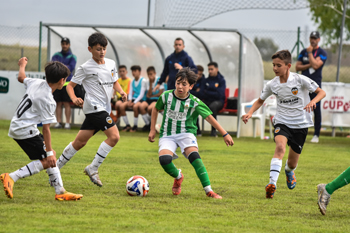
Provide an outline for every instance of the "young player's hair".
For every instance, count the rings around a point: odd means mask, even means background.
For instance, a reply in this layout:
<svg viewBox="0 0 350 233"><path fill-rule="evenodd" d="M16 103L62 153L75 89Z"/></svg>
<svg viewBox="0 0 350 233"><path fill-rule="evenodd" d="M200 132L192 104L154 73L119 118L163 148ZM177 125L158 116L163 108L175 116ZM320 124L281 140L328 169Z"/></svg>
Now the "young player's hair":
<svg viewBox="0 0 350 233"><path fill-rule="evenodd" d="M131 71L137 70L141 72L141 67L138 65L133 65L133 67L132 65L130 69L133 70Z"/></svg>
<svg viewBox="0 0 350 233"><path fill-rule="evenodd" d="M107 39L102 33L96 32L89 36L88 40L88 44L91 48L96 45L98 44L102 46L102 47L106 47L108 45L108 41Z"/></svg>
<svg viewBox="0 0 350 233"><path fill-rule="evenodd" d="M279 51L274 54L273 54L271 58L273 59L278 58L282 60L283 62L284 60L285 65L291 64L292 62L291 53L287 50L282 50L280 51Z"/></svg>
<svg viewBox="0 0 350 233"><path fill-rule="evenodd" d="M203 72L204 70L203 66L199 65L195 66L197 67L197 70Z"/></svg>
<svg viewBox="0 0 350 233"><path fill-rule="evenodd" d="M190 85L195 84L197 80L197 74L188 67L187 67L180 70L179 71L176 75L175 79L176 81L180 81L187 80Z"/></svg>
<svg viewBox="0 0 350 233"><path fill-rule="evenodd" d="M210 62L210 64L209 62L207 66L215 66L213 67L218 68L218 63L216 62Z"/></svg>
<svg viewBox="0 0 350 233"><path fill-rule="evenodd" d="M174 42L180 40L183 42L183 46L185 44L184 40L180 37L177 37Z"/></svg>
<svg viewBox="0 0 350 233"><path fill-rule="evenodd" d="M63 78L67 78L70 74L70 70L67 67L67 66L62 63L57 61L53 61L46 64L45 69L45 76L48 83L50 83L54 84L58 82Z"/></svg>
<svg viewBox="0 0 350 233"><path fill-rule="evenodd" d="M120 65L118 68L118 70L123 68L127 70L127 67L124 65Z"/></svg>
<svg viewBox="0 0 350 233"><path fill-rule="evenodd" d="M147 73L151 72L152 70L155 74L156 72L155 67L153 66L149 66L147 69Z"/></svg>

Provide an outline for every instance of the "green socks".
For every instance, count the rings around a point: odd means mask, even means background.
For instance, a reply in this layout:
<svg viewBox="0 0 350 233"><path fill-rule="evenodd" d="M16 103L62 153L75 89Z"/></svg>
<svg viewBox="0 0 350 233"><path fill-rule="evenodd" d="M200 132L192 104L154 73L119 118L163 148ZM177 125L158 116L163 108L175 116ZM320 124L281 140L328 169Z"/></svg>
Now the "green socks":
<svg viewBox="0 0 350 233"><path fill-rule="evenodd" d="M335 179L331 182L326 185L326 187L325 187L328 193L331 194L336 190L346 185L350 182L350 167L349 167Z"/></svg>
<svg viewBox="0 0 350 233"><path fill-rule="evenodd" d="M208 174L206 169L198 153L199 152L192 152L188 157L189 161L194 168L198 177L200 180L203 187L203 188L210 185L210 182Z"/></svg>
<svg viewBox="0 0 350 233"><path fill-rule="evenodd" d="M179 171L172 162L172 156L170 155L163 155L159 157L159 159L160 163L166 173L167 173L171 176L175 178L177 178L179 175Z"/></svg>

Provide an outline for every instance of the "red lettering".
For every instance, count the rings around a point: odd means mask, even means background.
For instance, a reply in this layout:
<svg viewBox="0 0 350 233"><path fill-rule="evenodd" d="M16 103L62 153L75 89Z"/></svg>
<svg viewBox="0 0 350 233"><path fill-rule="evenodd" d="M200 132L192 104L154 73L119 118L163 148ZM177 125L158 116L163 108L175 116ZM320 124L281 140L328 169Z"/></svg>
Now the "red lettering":
<svg viewBox="0 0 350 233"><path fill-rule="evenodd" d="M323 104L323 109L328 109L328 101L324 101Z"/></svg>
<svg viewBox="0 0 350 233"><path fill-rule="evenodd" d="M343 102L341 101L337 101L337 109L338 109L343 106Z"/></svg>
<svg viewBox="0 0 350 233"><path fill-rule="evenodd" d="M334 109L335 107L335 101L330 101L329 103L329 107L330 109ZM333 103L333 104L332 105L332 103Z"/></svg>
<svg viewBox="0 0 350 233"><path fill-rule="evenodd" d="M347 112L350 108L350 102L346 103L345 103L344 107L344 111Z"/></svg>

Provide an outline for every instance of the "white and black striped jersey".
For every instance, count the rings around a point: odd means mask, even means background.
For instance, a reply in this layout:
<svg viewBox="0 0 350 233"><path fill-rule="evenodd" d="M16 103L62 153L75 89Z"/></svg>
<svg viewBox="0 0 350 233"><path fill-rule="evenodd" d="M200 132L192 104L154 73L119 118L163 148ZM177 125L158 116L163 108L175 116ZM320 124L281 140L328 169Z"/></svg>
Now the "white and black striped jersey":
<svg viewBox="0 0 350 233"><path fill-rule="evenodd" d="M312 113L308 113L304 108L310 101L309 93L313 92L319 87L317 83L306 76L291 72L289 76L286 83L281 83L279 76L277 76L268 82L264 88L260 96L260 99L265 100L271 95L274 94L277 100L277 109L273 121L274 124L283 124L291 128L307 128L313 126Z"/></svg>
<svg viewBox="0 0 350 233"><path fill-rule="evenodd" d="M105 58L105 64L97 64L92 58L80 66L75 73L71 81L84 87L86 93L84 99L83 112L86 114L103 111L111 112L111 107L110 100L113 93L113 85L118 79L115 61Z"/></svg>
<svg viewBox="0 0 350 233"><path fill-rule="evenodd" d="M19 104L13 117L11 121L10 127L8 135L15 139L24 139L34 137L40 133L36 125L40 123L45 124L57 123L56 122L55 112L56 108L56 103L53 97L51 88L45 80L30 78L26 77L23 82L26 90L25 94L23 98Z"/></svg>

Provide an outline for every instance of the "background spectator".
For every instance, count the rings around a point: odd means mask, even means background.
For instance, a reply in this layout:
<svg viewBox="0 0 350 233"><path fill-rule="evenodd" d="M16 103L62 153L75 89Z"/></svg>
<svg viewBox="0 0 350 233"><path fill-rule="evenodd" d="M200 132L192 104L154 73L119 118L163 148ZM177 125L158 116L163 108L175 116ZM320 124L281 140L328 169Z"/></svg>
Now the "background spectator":
<svg viewBox="0 0 350 233"><path fill-rule="evenodd" d="M210 62L208 65L208 69L209 75L207 79L205 79L205 83L203 93L203 101L210 109L213 113L214 114L212 114L215 119L217 118L217 113L223 108L225 99L225 95L226 83L224 78L220 73L218 68L218 64L215 62ZM215 128L213 127L212 126L211 136L217 137L217 133Z"/></svg>
<svg viewBox="0 0 350 233"><path fill-rule="evenodd" d="M302 71L302 74L308 77L314 81L318 84L320 88L322 88L321 83L322 85L322 69L327 59L327 53L321 48L317 45L320 41L320 35L318 31L313 31L310 35L310 46L307 48L302 50L298 57L298 60L296 64L296 71ZM314 135L311 142L315 143L319 143L319 138L321 126L322 117L321 116L321 100L316 104L316 108L314 110ZM311 100L317 95L314 93L309 94Z"/></svg>
<svg viewBox="0 0 350 233"><path fill-rule="evenodd" d="M53 127L58 128L62 128L62 104L65 108L66 123L64 127L66 129L70 129L71 108L70 103L71 101L68 95L66 90L66 86L70 81L73 75L73 72L75 68L77 60L76 56L72 54L70 47L70 41L67 37L63 37L61 41L61 45L62 49L61 51L54 54L52 58L52 61L57 61L61 62L65 65L67 66L70 71L70 75L69 75L63 88L60 90L57 89L53 94L55 100L57 104L56 109L57 124Z"/></svg>
<svg viewBox="0 0 350 233"><path fill-rule="evenodd" d="M181 38L176 38L174 42L174 47L175 51L167 57L165 61L163 70L157 85L154 90L154 91L158 89L159 89L160 85L165 81L168 75L169 75L168 81L167 84L167 90L175 89L175 77L178 71L184 67L189 67L195 71L196 73L197 71L196 67L192 59L184 50L185 46L184 44L184 40Z"/></svg>
<svg viewBox="0 0 350 233"><path fill-rule="evenodd" d="M203 99L203 93L205 82L205 75L203 74L204 70L203 66L199 65L197 65L197 72L198 70L197 76L197 80L194 86L190 92L192 94L197 97L201 100ZM202 134L201 132L198 117L197 119L197 136L201 136Z"/></svg>

